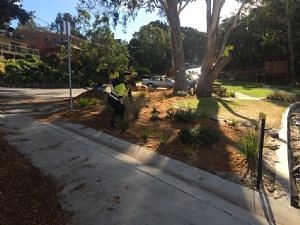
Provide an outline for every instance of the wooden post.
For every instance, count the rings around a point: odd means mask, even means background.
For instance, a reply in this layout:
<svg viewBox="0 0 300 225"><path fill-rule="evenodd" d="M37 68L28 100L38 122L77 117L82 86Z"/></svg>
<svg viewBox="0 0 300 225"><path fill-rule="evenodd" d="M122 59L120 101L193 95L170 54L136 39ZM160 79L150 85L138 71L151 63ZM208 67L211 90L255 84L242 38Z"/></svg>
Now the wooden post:
<svg viewBox="0 0 300 225"><path fill-rule="evenodd" d="M257 190L260 190L261 186L262 178L262 170L263 152L264 140L265 126L266 116L264 113L260 113L259 116L260 129L259 136L259 141L258 145L259 149L258 162L257 174L256 187Z"/></svg>

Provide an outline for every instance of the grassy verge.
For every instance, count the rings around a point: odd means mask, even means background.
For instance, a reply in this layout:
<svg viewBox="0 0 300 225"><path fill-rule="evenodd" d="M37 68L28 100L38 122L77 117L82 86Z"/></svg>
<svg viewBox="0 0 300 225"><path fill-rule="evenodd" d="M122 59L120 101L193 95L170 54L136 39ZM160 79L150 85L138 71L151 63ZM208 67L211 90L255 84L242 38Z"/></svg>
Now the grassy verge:
<svg viewBox="0 0 300 225"><path fill-rule="evenodd" d="M258 119L259 112L264 112L267 117L267 127L280 128L282 115L289 104L284 102L263 100L258 101L256 100L238 100L240 99L229 100L209 98L204 98L199 100L195 99L181 100L176 103L173 107L189 107L195 109L201 115L205 114L209 116L231 120L244 121L253 122Z"/></svg>
<svg viewBox="0 0 300 225"><path fill-rule="evenodd" d="M300 95L300 87L284 86L263 86L263 84L244 82L237 81L219 80L218 83L220 83L229 91L237 92L254 97L266 97L271 94L272 94L274 90L279 90L288 93L298 95Z"/></svg>

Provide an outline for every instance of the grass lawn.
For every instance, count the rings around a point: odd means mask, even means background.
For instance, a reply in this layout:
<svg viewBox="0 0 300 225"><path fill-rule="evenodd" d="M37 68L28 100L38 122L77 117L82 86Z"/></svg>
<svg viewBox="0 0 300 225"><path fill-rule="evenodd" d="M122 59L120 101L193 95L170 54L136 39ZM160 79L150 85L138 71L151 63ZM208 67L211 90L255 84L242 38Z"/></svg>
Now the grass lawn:
<svg viewBox="0 0 300 225"><path fill-rule="evenodd" d="M254 97L266 97L270 94L275 90L278 90L286 92L292 94L300 95L300 87L280 86L270 86L269 88L265 87L264 88L262 84L256 83L252 83L236 81L220 80L217 82L220 83L229 91L237 92Z"/></svg>
<svg viewBox="0 0 300 225"><path fill-rule="evenodd" d="M266 119L267 127L270 127L278 129L280 128L282 116L289 104L284 102L263 100L241 100L239 99L229 100L210 98L204 98L199 101L195 98L192 99L180 100L172 107L190 107L196 109L196 111L203 115L203 114L219 118L231 120L242 121L246 121L254 123L258 118L259 113L262 112L266 114Z"/></svg>

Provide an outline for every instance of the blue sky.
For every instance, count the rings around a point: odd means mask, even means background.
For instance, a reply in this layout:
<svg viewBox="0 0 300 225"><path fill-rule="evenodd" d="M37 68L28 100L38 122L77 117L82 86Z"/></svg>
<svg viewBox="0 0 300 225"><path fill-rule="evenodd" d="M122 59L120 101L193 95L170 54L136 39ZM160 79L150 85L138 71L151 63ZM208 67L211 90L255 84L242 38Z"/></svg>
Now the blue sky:
<svg viewBox="0 0 300 225"><path fill-rule="evenodd" d="M43 20L36 19L37 23L43 26L48 25L42 21L50 23L54 21L56 16L58 12L62 13L67 12L73 15L76 15L76 7L78 0L23 0L22 2L23 8L29 11L35 11L35 16ZM182 26L189 26L197 29L201 31L205 31L205 0L201 0L196 2L189 5L182 13L180 17ZM123 39L129 41L131 38L133 33L139 30L140 27L147 24L151 21L162 19L154 13L150 14L151 13L140 12L135 20L131 20L128 25L126 29L126 33L123 32L123 28L119 26L113 31L115 34L115 38ZM222 13L223 17L228 16L237 7L237 3L233 0L227 0L223 8Z"/></svg>

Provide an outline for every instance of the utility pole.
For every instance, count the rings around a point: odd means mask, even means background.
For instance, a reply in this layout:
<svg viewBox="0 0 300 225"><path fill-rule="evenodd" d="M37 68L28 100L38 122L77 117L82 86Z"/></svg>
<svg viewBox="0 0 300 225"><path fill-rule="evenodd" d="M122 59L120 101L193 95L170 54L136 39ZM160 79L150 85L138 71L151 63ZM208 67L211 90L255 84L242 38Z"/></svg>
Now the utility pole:
<svg viewBox="0 0 300 225"><path fill-rule="evenodd" d="M69 84L70 104L70 109L72 112L73 108L72 91L72 82L71 65L71 39L70 37L71 33L71 29L70 22L68 21L63 21L63 24L64 34L67 35L68 55L68 65L69 83Z"/></svg>

